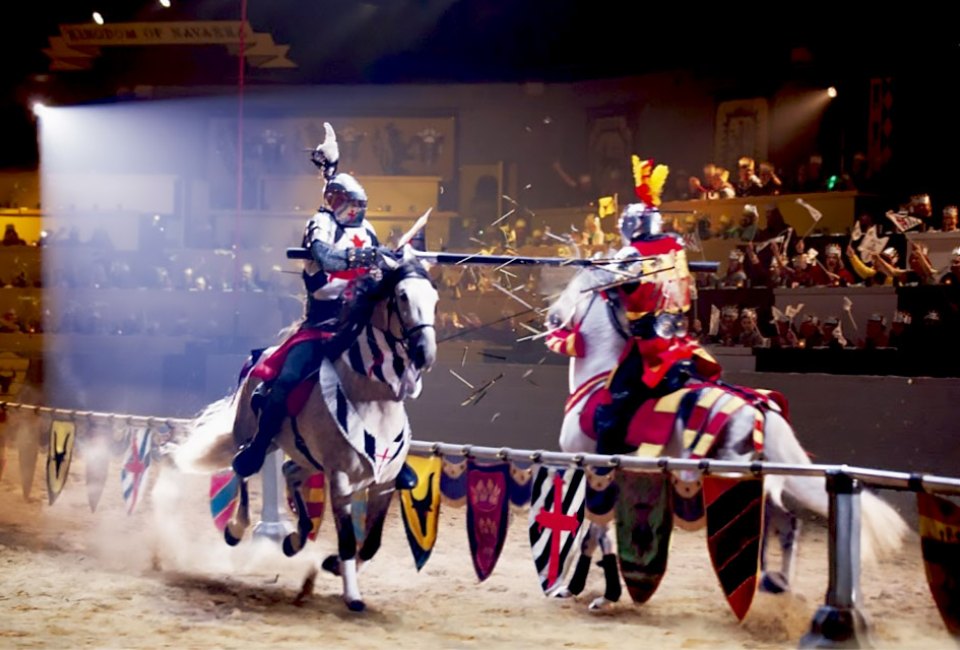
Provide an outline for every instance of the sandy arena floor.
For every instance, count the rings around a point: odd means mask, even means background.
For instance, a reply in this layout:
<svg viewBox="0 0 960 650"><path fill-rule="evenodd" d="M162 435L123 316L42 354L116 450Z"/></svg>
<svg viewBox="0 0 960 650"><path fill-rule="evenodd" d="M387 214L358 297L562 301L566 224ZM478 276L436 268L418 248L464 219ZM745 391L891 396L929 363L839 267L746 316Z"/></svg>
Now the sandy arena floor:
<svg viewBox="0 0 960 650"><path fill-rule="evenodd" d="M703 532L675 532L668 572L655 597L643 607L633 606L627 597L605 614L590 614L585 605L603 589L600 570L593 571L586 593L577 601L555 601L541 595L526 538L526 512L515 512L504 552L492 577L479 585L470 562L463 509L443 508L437 547L421 573L416 572L396 507L390 513L380 554L360 575L368 611L359 615L348 612L339 598L340 580L321 573L313 596L300 607L292 603L308 567L336 548L332 522L327 517L319 540L294 559L284 558L276 545L249 542L230 549L221 540L207 512L207 479L181 475L166 467L151 477L152 494L132 516L126 516L120 490L120 462L115 459L98 512L89 512L82 459L75 458L67 486L53 506L47 505L41 453L29 503L21 497L17 451L10 447L6 471L0 483L0 647L195 648L308 647L391 648L512 648L535 647L621 648L626 644L653 648L796 647L825 591L827 558L825 527L808 523L802 538L796 594L779 596L759 594L745 622L739 625L726 605L708 559ZM864 567L863 586L865 610L873 622L873 639L879 648L956 648L944 630L926 584L916 538L900 556L879 566Z"/></svg>

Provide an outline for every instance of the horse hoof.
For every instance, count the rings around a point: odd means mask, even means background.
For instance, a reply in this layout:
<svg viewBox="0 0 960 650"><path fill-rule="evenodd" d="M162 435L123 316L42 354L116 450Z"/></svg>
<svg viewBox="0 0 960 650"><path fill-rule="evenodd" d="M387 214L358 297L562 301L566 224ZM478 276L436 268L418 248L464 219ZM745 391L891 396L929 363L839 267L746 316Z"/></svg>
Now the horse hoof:
<svg viewBox="0 0 960 650"><path fill-rule="evenodd" d="M779 594L789 591L789 584L785 576L780 572L764 572L761 579L760 588L762 591L773 594Z"/></svg>
<svg viewBox="0 0 960 650"><path fill-rule="evenodd" d="M282 543L282 549L285 556L291 557L297 554L302 548L299 535L295 533L291 533L285 537Z"/></svg>
<svg viewBox="0 0 960 650"><path fill-rule="evenodd" d="M232 547L237 545L240 543L241 539L234 536L230 531L229 526L224 528L224 540L226 544Z"/></svg>
<svg viewBox="0 0 960 650"><path fill-rule="evenodd" d="M336 576L340 577L340 560L338 555L329 555L322 561L321 566L322 569Z"/></svg>
<svg viewBox="0 0 960 650"><path fill-rule="evenodd" d="M602 596L600 596L593 600L590 604L588 608L591 611L598 612L606 609L615 602L610 600Z"/></svg>
<svg viewBox="0 0 960 650"><path fill-rule="evenodd" d="M365 609L365 604L362 600L356 599L352 600L346 601L346 604L349 610L353 612L363 612Z"/></svg>
<svg viewBox="0 0 960 650"><path fill-rule="evenodd" d="M563 599L571 598L575 595L570 589L566 587L562 587L553 593L552 595L554 598Z"/></svg>

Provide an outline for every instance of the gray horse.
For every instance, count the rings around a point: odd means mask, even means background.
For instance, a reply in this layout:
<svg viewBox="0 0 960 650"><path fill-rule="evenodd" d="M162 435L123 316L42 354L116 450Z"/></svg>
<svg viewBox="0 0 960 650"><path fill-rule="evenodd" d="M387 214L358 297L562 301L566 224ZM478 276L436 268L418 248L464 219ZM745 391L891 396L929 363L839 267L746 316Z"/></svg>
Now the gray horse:
<svg viewBox="0 0 960 650"><path fill-rule="evenodd" d="M378 280L368 276L359 281L345 307L346 317L342 328L329 344L329 354L315 375L316 382L300 413L287 419L275 443L291 459L284 464L284 477L297 505L297 529L283 541L283 551L290 556L301 550L312 527L301 491L306 478L319 471L325 471L338 538L338 554L324 560L324 568L342 576L342 598L352 611L362 611L364 607L356 575L360 564L371 559L379 549L383 524L395 486L395 480L407 456L411 434L403 400L419 396L422 373L430 369L436 358L437 344L434 326L438 295L425 267L408 252L402 262ZM211 405L190 424L186 438L173 455L179 467L188 471L212 471L228 466L241 443L251 437L257 426L257 416L250 403L257 381L246 376L235 393ZM238 543L250 522L244 482L239 507L224 532L228 543ZM352 522L351 501L355 493L367 490L366 535L359 549Z"/></svg>

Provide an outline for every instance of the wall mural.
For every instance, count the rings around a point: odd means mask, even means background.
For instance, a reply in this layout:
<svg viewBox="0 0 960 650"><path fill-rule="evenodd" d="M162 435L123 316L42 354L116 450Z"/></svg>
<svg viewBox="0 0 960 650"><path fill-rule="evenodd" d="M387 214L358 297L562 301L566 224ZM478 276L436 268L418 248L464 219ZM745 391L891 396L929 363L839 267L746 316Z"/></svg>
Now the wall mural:
<svg viewBox="0 0 960 650"><path fill-rule="evenodd" d="M735 176L738 158L745 155L753 157L757 162L768 159L768 149L769 133L768 118L769 112L767 100L763 98L748 99L723 102L718 106L716 120L714 162L731 171L731 182L735 182Z"/></svg>
<svg viewBox="0 0 960 650"><path fill-rule="evenodd" d="M341 155L340 169L361 176L439 176L446 185L452 183L456 169L455 134L455 118L449 116L430 118L399 118L385 117L337 118L245 119L243 125L243 146L244 208L257 208L257 188L261 177L281 175L307 175L316 173L307 155L323 138L323 121L329 121L337 132ZM209 134L208 178L211 188L211 204L215 209L236 206L238 121L231 119L218 119L210 121Z"/></svg>

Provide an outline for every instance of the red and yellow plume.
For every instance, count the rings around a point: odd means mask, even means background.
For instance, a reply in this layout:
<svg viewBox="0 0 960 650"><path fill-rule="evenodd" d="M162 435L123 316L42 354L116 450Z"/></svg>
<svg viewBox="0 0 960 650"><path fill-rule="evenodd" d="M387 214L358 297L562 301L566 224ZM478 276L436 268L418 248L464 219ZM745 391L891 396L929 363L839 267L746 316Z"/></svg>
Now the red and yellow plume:
<svg viewBox="0 0 960 650"><path fill-rule="evenodd" d="M642 160L636 155L632 155L632 163L636 196L649 207L658 207L661 202L661 196L669 171L668 167L662 164L654 166L654 160Z"/></svg>

